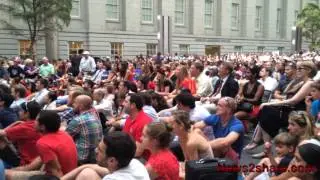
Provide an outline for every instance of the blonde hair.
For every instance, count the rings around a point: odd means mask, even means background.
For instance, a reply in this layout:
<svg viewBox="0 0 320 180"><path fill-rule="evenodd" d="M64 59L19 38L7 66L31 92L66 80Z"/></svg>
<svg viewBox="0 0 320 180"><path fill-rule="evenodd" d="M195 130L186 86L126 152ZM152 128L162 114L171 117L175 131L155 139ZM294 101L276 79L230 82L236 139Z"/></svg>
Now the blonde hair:
<svg viewBox="0 0 320 180"><path fill-rule="evenodd" d="M300 126L300 127L305 128L305 132L304 133L300 138L301 140L304 139L309 139L314 136L314 132L313 129L314 129L312 121L312 117L310 117L308 113L304 111L292 111L289 115L289 121L293 122Z"/></svg>
<svg viewBox="0 0 320 180"><path fill-rule="evenodd" d="M299 61L297 65L298 67L300 66L308 68L310 71L308 75L308 77L312 78L313 77L317 74L317 69L315 64L311 61L300 61L300 63Z"/></svg>

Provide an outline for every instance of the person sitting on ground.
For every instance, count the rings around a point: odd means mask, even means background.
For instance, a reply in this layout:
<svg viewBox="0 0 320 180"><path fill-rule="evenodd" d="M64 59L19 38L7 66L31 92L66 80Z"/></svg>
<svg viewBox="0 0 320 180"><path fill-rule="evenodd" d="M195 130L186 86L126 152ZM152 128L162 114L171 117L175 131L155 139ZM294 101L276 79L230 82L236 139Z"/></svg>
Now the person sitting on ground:
<svg viewBox="0 0 320 180"><path fill-rule="evenodd" d="M17 114L13 109L9 108L13 101L14 101L14 97L12 95L4 93L0 93L0 128L5 128L11 124L18 120L18 116Z"/></svg>
<svg viewBox="0 0 320 180"><path fill-rule="evenodd" d="M149 159L146 163L146 167L149 173L151 179L179 180L179 164L176 158L169 149L169 145L172 139L171 129L164 123L154 122L144 127L142 139L142 146L151 151L151 155Z"/></svg>
<svg viewBox="0 0 320 180"><path fill-rule="evenodd" d="M142 163L135 159L134 158L136 149L136 145L133 139L126 133L120 131L116 131L111 133L104 136L96 150L96 160L99 165L91 164L83 165L75 169L61 178L61 180L71 180L75 179L80 180L119 180L150 180L147 170Z"/></svg>
<svg viewBox="0 0 320 180"><path fill-rule="evenodd" d="M307 140L301 141L297 148L294 155L294 158L289 165L286 172L283 173L278 176L273 177L272 176L270 180L319 180L320 178L320 143L319 139L311 139ZM297 168L298 166L300 170L295 169Z"/></svg>
<svg viewBox="0 0 320 180"><path fill-rule="evenodd" d="M136 94L129 94L131 95L127 96L123 102L123 108L124 113L129 114L128 118L126 119L125 124L122 130L122 131L127 133L131 135L135 141L136 143L137 151L136 149L135 157L142 158L147 161L150 155L150 151L144 149L141 144L141 138L143 130L144 127L148 124L152 122L152 119L146 115L143 111L143 101L142 97Z"/></svg>
<svg viewBox="0 0 320 180"><path fill-rule="evenodd" d="M25 102L27 101L25 100L26 94L26 88L24 86L20 85L16 85L13 89L13 95L15 99L10 106L10 108L14 110L17 114L18 113L20 109L20 105Z"/></svg>
<svg viewBox="0 0 320 180"><path fill-rule="evenodd" d="M36 150L39 155L29 166L23 167L27 169L10 170L6 170L6 175L11 178L13 175L18 174L22 177L29 177L33 175L41 175L45 174L60 177L69 172L77 167L77 153L76 146L71 137L65 132L59 130L61 121L59 116L55 111L42 110L39 114L35 122L35 127L43 136L37 141L36 146ZM45 171L40 171L41 165L45 165Z"/></svg>
<svg viewBox="0 0 320 180"><path fill-rule="evenodd" d="M151 94L148 92L143 92L138 94L143 98L143 102L144 104L143 109L144 113L145 113L151 118L153 122L155 122L159 121L159 118L157 113L153 106L151 105L152 101L151 98Z"/></svg>
<svg viewBox="0 0 320 180"><path fill-rule="evenodd" d="M308 114L307 112L303 111L292 111L289 115L288 124L289 122L288 129L289 133L297 137L299 142L314 137L314 126L311 119L312 119Z"/></svg>
<svg viewBox="0 0 320 180"><path fill-rule="evenodd" d="M40 79L36 81L36 88L37 92L35 94L31 95L28 97L27 98L27 99L32 100L34 100L39 103L41 107L44 105L44 97L49 93L48 89L49 85L49 83L47 79Z"/></svg>
<svg viewBox="0 0 320 180"><path fill-rule="evenodd" d="M57 97L57 93L55 91L51 91L45 96L44 100L45 106L44 104L43 110L55 110L57 106L56 103Z"/></svg>
<svg viewBox="0 0 320 180"><path fill-rule="evenodd" d="M33 101L32 102L26 103L21 104L21 110L24 113L19 116L27 121L23 121L25 122L20 121L12 124L3 130L0 130L0 137L5 137L10 141L16 144L17 147L21 158L20 165L22 166L27 165L32 162L35 158L39 156L39 154L35 151L36 147L36 143L42 135L34 128L35 124L35 120L41 109L40 105L37 102Z"/></svg>
<svg viewBox="0 0 320 180"><path fill-rule="evenodd" d="M235 117L234 118L234 113L236 109L236 102L233 98L227 97L223 97L218 101L216 114L210 116L203 121L197 122L194 126L194 128L198 128L202 129L208 126L212 127L213 129L215 139L210 141L210 145L214 152L214 155L218 157L228 157L234 161L238 162L240 157L243 145L244 132L244 128L242 122Z"/></svg>
<svg viewBox="0 0 320 180"><path fill-rule="evenodd" d="M100 141L102 137L102 127L98 113L92 108L92 100L90 96L84 95L79 95L75 100L73 106L73 111L78 114L68 123L66 130L67 133L72 136L77 146L78 158L78 163L81 165L87 163L95 163L95 155L94 151Z"/></svg>
<svg viewBox="0 0 320 180"><path fill-rule="evenodd" d="M275 146L276 156L273 156L272 149L271 151L272 146L269 142L265 144L265 149L267 156L267 157L261 160L258 164L259 166L263 167L263 166L271 168L271 166L276 167L277 167L278 170L274 173L278 175L286 171L286 169L293 158L293 155L296 147L298 143L298 139L294 136L284 132L279 134L274 138L274 142ZM245 180L252 180L260 174L257 169L257 171L255 172L251 172L247 177L246 175Z"/></svg>

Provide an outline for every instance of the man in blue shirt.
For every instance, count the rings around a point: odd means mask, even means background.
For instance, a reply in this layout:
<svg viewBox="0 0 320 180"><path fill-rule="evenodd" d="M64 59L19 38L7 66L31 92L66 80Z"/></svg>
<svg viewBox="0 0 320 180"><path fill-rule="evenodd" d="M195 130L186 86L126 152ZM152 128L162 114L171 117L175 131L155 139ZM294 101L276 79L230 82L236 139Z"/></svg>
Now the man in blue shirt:
<svg viewBox="0 0 320 180"><path fill-rule="evenodd" d="M198 128L202 129L207 126L212 127L214 133L215 139L210 141L210 144L213 150L216 157L228 157L234 160L239 160L240 155L243 147L244 127L241 121L234 117L234 113L236 109L236 103L234 99L229 97L223 97L218 101L216 114L210 116L203 121L197 122L194 126L194 128Z"/></svg>

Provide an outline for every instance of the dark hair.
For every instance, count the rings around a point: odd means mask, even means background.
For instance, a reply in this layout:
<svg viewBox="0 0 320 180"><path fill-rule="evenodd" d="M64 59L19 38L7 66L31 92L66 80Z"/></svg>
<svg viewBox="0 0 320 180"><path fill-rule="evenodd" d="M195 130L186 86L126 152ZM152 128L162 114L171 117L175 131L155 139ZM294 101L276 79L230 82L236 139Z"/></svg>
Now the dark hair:
<svg viewBox="0 0 320 180"><path fill-rule="evenodd" d="M137 109L140 111L141 109L142 111L143 105L143 101L142 97L136 94L129 94L130 98L130 102L131 104L135 104Z"/></svg>
<svg viewBox="0 0 320 180"><path fill-rule="evenodd" d="M191 127L191 125L190 116L188 112L181 110L176 110L178 111L174 111L172 115L174 119L176 122L177 123L184 126L184 128L187 132Z"/></svg>
<svg viewBox="0 0 320 180"><path fill-rule="evenodd" d="M233 72L233 65L231 63L227 62L222 62L221 65L225 67L229 72L229 74Z"/></svg>
<svg viewBox="0 0 320 180"><path fill-rule="evenodd" d="M141 76L138 78L138 82L139 81L143 84L143 88L146 89L148 89L148 86L150 79L148 76Z"/></svg>
<svg viewBox="0 0 320 180"><path fill-rule="evenodd" d="M181 93L176 96L175 100L177 103L181 103L183 106L187 106L191 109L195 108L195 99L192 95L191 93L183 92L185 93Z"/></svg>
<svg viewBox="0 0 320 180"><path fill-rule="evenodd" d="M29 113L29 118L32 119L36 119L36 118L41 110L41 106L35 101L29 101L31 102L27 102L20 104L21 109L24 111Z"/></svg>
<svg viewBox="0 0 320 180"><path fill-rule="evenodd" d="M146 92L142 92L138 94L142 97L144 105L150 106L152 102L151 96L150 93Z"/></svg>
<svg viewBox="0 0 320 180"><path fill-rule="evenodd" d="M61 121L60 118L60 116L56 113L58 112L48 110L44 110L40 112L38 118L39 125L44 125L46 129L47 132L57 132L59 130Z"/></svg>
<svg viewBox="0 0 320 180"><path fill-rule="evenodd" d="M160 112L161 110L168 109L169 107L167 103L167 102L164 97L154 92L152 92L151 95L152 101L156 101L157 103L157 105L156 106L152 104L156 111L156 112Z"/></svg>
<svg viewBox="0 0 320 180"><path fill-rule="evenodd" d="M24 87L21 85L16 85L14 88L14 92L19 94L19 97L24 98L26 95L26 91L25 87Z"/></svg>
<svg viewBox="0 0 320 180"><path fill-rule="evenodd" d="M258 66L255 66L248 68L251 73L255 79L258 79L259 77L260 68Z"/></svg>
<svg viewBox="0 0 320 180"><path fill-rule="evenodd" d="M204 65L203 64L199 62L196 62L192 64L194 65L196 69L198 69L200 73L204 70Z"/></svg>
<svg viewBox="0 0 320 180"><path fill-rule="evenodd" d="M125 87L129 90L127 91L131 91L137 93L138 89L137 91L137 87L135 83L128 81L123 81L124 87Z"/></svg>
<svg viewBox="0 0 320 180"><path fill-rule="evenodd" d="M107 146L106 151L106 156L109 157L114 157L118 162L118 169L128 166L131 160L134 158L136 150L136 145L134 141L131 137L131 136L124 132L118 131L116 131L105 135L103 141L106 146Z"/></svg>
<svg viewBox="0 0 320 180"><path fill-rule="evenodd" d="M85 83L86 83L91 87L89 88L93 88L94 84L95 83L91 80L87 79L86 81L85 79Z"/></svg>
<svg viewBox="0 0 320 180"><path fill-rule="evenodd" d="M52 91L51 90L48 94L48 96L51 101L55 101L57 99L57 95L56 92Z"/></svg>
<svg viewBox="0 0 320 180"><path fill-rule="evenodd" d="M159 148L163 148L162 149L169 147L169 145L172 139L171 128L167 126L168 125L162 122L155 122L148 125L147 126L147 134L152 138L157 140L159 144Z"/></svg>
<svg viewBox="0 0 320 180"><path fill-rule="evenodd" d="M7 86L4 84L0 84L0 93L2 94L6 93L7 94L11 94L11 90L9 86Z"/></svg>
<svg viewBox="0 0 320 180"><path fill-rule="evenodd" d="M10 107L10 106L14 100L14 97L10 94L5 94L7 93L4 94L0 93L0 101L4 101L4 106L6 107Z"/></svg>
<svg viewBox="0 0 320 180"><path fill-rule="evenodd" d="M320 91L320 80L318 80L316 81L311 84L311 87L316 89Z"/></svg>
<svg viewBox="0 0 320 180"><path fill-rule="evenodd" d="M49 81L46 79L42 78L38 80L40 83L41 84L45 87L43 88L48 88L49 84Z"/></svg>

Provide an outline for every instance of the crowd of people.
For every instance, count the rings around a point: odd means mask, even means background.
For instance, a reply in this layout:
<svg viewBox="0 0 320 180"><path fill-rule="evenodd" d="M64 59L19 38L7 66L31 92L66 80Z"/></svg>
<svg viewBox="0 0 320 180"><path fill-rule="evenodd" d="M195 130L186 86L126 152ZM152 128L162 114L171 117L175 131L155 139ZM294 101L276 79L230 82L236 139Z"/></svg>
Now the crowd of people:
<svg viewBox="0 0 320 180"><path fill-rule="evenodd" d="M255 172L243 172L238 175L247 180L266 177L276 180L289 179L305 179L316 180L320 178L320 64L316 54L312 53L295 55L290 57L276 55L236 54L218 57L206 56L192 56L181 58L177 56L163 56L159 53L153 57L138 56L130 61L117 56L112 60L91 57L89 51L84 51L82 55L74 56L69 60L50 61L45 56L38 65L34 60L17 57L5 62L1 62L0 77L0 179L55 179L70 180L95 179L112 180L116 179L139 180L157 179L174 180L183 179L189 174L185 169L185 164L193 160L220 158L227 158L239 165L242 152L252 153L252 150L263 144L265 151L251 156L262 159L258 165L281 167L283 171L259 173ZM290 171L291 166L312 167L312 171ZM248 145L244 142L245 135L249 135L252 140ZM274 154L271 147L275 147Z"/></svg>

